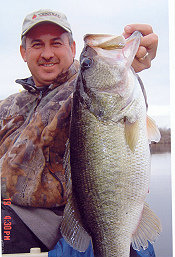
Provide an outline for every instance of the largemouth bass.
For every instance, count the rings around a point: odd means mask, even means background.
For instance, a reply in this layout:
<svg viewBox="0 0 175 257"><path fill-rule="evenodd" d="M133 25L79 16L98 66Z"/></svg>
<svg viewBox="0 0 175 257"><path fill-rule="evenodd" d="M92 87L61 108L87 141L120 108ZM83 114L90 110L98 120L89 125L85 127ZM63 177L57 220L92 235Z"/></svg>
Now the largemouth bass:
<svg viewBox="0 0 175 257"><path fill-rule="evenodd" d="M141 33L136 31L131 37L125 40L123 36L93 35L86 35L84 39L85 45L80 57L80 70L77 78L73 100L72 116L70 134L70 155L71 177L68 173L68 179L71 183L71 194L66 206L61 227L62 234L67 242L76 249L84 252L88 245L91 238L95 257L129 257L131 243L135 250L147 249L149 240L152 244L161 230L160 221L145 202L145 199L149 189L150 173L150 158L149 141L154 140L159 142L160 134L154 122L147 117L145 98L137 78L131 67L132 62L139 46Z"/></svg>

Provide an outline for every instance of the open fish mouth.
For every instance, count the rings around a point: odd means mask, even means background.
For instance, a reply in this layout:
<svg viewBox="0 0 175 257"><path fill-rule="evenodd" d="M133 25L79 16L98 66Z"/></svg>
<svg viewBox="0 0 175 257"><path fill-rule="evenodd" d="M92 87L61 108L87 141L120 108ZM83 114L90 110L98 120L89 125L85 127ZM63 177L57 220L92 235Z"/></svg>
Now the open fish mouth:
<svg viewBox="0 0 175 257"><path fill-rule="evenodd" d="M123 58L127 60L128 58L128 52L127 50L131 44L132 48L132 51L129 50L129 54L130 52L134 53L130 57L131 60L135 57L136 51L133 49L137 49L137 46L140 41L141 36L142 36L140 32L139 31L135 31L129 38L125 39L123 35L118 36L101 34L85 34L84 39L85 45L89 46L93 49L95 50L99 57L100 56L105 58L109 65L111 62L111 65L115 64L116 60L123 60ZM130 67L131 63L129 62L127 66L128 67Z"/></svg>
<svg viewBox="0 0 175 257"><path fill-rule="evenodd" d="M115 36L100 34L87 34L84 36L84 40L86 44L92 47L98 47L102 49L109 50L120 49L124 48L126 44L126 40L125 40L124 36L120 35L121 36Z"/></svg>

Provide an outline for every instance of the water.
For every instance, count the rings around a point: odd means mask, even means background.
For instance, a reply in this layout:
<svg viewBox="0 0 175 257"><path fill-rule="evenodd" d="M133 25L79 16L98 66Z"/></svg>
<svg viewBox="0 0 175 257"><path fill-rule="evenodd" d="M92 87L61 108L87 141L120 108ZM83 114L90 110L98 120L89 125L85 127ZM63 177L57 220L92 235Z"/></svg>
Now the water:
<svg viewBox="0 0 175 257"><path fill-rule="evenodd" d="M165 153L163 154L153 154L151 157L151 164L152 168L151 175L150 192L147 197L146 202L150 205L151 209L155 212L161 221L163 229L161 234L158 238L154 245L154 248L156 253L156 257L173 257L172 250L172 218L171 185L171 153Z"/></svg>

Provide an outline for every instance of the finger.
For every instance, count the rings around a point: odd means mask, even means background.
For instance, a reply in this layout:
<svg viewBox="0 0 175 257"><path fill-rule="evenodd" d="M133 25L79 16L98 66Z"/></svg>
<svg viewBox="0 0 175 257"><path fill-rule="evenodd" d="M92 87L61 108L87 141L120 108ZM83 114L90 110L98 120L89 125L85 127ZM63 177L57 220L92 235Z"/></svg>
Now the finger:
<svg viewBox="0 0 175 257"><path fill-rule="evenodd" d="M136 56L139 60L139 58L143 58L147 53L147 51L145 47L141 46L138 48L137 54L136 52Z"/></svg>
<svg viewBox="0 0 175 257"><path fill-rule="evenodd" d="M145 69L147 69L151 67L151 60L149 56L148 56L143 60L139 59L141 60L139 60L135 57L133 61L132 66L134 68L135 72L139 72Z"/></svg>
<svg viewBox="0 0 175 257"><path fill-rule="evenodd" d="M141 46L140 46L137 52L134 60L132 66L137 69L137 73L139 69L140 72L143 68L145 69L150 68L151 64L152 57L149 53L145 47Z"/></svg>
<svg viewBox="0 0 175 257"><path fill-rule="evenodd" d="M152 33L153 34L150 34L146 36L141 38L140 45L140 46L145 47L147 51L150 55L151 58L154 59L156 55L156 52L158 44L158 36L156 34Z"/></svg>
<svg viewBox="0 0 175 257"><path fill-rule="evenodd" d="M135 59L141 63L146 64L144 65L148 66L148 69L151 65L150 66L151 62L151 59L148 53L147 52L144 56L140 57L135 56Z"/></svg>
<svg viewBox="0 0 175 257"><path fill-rule="evenodd" d="M148 54L149 56L148 51L144 56L139 58L136 56L134 57L140 61L144 61L148 56Z"/></svg>
<svg viewBox="0 0 175 257"><path fill-rule="evenodd" d="M136 30L141 32L143 36L145 36L149 34L153 33L153 30L151 26L147 24L131 24L126 26L125 25L124 32L128 35L129 35L133 33L135 30L136 32Z"/></svg>
<svg viewBox="0 0 175 257"><path fill-rule="evenodd" d="M132 65L135 71L138 72L142 71L144 69L150 68L151 64L151 60L152 60L155 58L157 50L158 42L158 37L157 35L153 33L153 30L151 26L147 24L132 24L125 26L123 35L124 35L125 38L129 37L135 30L140 31L142 34L140 45L137 52L133 62Z"/></svg>

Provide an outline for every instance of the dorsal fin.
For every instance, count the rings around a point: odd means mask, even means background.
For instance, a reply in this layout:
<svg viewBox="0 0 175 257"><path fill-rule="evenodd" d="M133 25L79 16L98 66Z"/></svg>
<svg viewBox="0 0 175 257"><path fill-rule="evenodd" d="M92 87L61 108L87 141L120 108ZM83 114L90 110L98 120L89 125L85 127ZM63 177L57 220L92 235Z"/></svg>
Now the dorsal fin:
<svg viewBox="0 0 175 257"><path fill-rule="evenodd" d="M160 131L159 130L155 122L151 117L147 116L147 128L148 138L151 143L151 141L158 142L159 142L161 137Z"/></svg>

